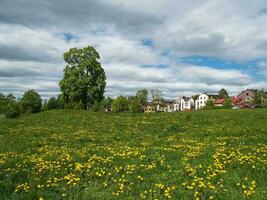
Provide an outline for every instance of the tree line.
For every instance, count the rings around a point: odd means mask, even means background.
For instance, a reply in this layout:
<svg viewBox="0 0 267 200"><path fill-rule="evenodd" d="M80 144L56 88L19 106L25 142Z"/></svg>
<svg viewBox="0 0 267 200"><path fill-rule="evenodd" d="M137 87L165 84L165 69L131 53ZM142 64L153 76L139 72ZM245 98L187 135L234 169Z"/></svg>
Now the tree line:
<svg viewBox="0 0 267 200"><path fill-rule="evenodd" d="M59 83L61 94L56 97L52 97L48 100L42 101L41 97L35 90L30 90L24 93L21 99L17 99L11 94L5 96L0 93L0 113L4 113L9 118L17 117L23 114L37 113L43 111L54 109L81 109L93 111L105 111L122 112L126 111L135 112L143 112L148 98L149 91L145 89L137 91L135 96L128 97L120 96L115 99L108 97L104 97L104 95L106 84L106 77L105 72L99 61L100 56L94 47L88 46L80 49L78 48L72 48L63 54L63 58L67 64L64 70L64 74L63 78ZM230 107L231 103L227 91L223 88L219 93L220 97L226 98L225 107ZM156 89L150 91L153 101L160 100L162 99L160 91ZM259 107L262 103L262 94L258 92L254 100ZM212 101L209 101L204 109L210 109L215 108Z"/></svg>
<svg viewBox="0 0 267 200"><path fill-rule="evenodd" d="M0 94L0 114L4 114L8 118L13 118L18 117L22 115L32 114L55 109L69 109L84 110L85 108L83 102L73 102L65 101L63 94L60 94L56 97L52 97L46 100L42 101L41 97L35 90L30 90L26 91L20 99L16 99L14 95L10 94L6 95ZM111 97L105 97L99 101L95 101L87 110L98 112L104 112L108 111L119 112L144 112L144 107L147 101L148 95L148 90L144 89L137 91L136 95L129 97L119 96L113 100Z"/></svg>

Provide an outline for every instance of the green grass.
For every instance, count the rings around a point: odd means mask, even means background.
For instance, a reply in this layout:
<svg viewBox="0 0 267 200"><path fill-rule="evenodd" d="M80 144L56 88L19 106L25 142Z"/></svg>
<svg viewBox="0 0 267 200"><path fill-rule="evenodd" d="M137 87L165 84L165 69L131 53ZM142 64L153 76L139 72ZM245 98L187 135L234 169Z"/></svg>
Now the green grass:
<svg viewBox="0 0 267 200"><path fill-rule="evenodd" d="M267 140L267 109L257 110L231 110L203 111L187 113L171 113L139 114L123 113L119 114L109 113L92 113L84 111L56 110L10 120L0 116L0 199L70 199L186 199L265 199L266 195L267 179L266 166Z"/></svg>

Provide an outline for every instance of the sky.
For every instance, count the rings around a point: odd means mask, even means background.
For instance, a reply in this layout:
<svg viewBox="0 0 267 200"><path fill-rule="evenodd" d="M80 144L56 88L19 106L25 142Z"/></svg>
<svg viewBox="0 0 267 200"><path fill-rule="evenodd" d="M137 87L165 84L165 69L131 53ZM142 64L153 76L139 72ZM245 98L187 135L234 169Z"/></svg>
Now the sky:
<svg viewBox="0 0 267 200"><path fill-rule="evenodd" d="M63 78L63 70L66 65L63 59L63 53L74 47L80 48L90 45L96 48L100 55L100 61L106 73L107 81L105 96L132 95L139 89L160 89L164 98L175 98L179 96L190 96L198 93L209 92L214 93L223 88L227 89L230 94L234 95L247 88L267 89L267 0L186 0L138 0L132 1L114 0L0 0L0 92L5 94L12 93L19 97L27 90L34 89L45 99L60 93L58 82Z"/></svg>

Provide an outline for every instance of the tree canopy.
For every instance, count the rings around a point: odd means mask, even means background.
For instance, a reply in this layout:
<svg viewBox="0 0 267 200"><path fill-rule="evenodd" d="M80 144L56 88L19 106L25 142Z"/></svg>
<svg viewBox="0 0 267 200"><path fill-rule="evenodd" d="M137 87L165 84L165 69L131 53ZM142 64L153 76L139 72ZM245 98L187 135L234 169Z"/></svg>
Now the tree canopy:
<svg viewBox="0 0 267 200"><path fill-rule="evenodd" d="M67 65L64 71L64 77L59 83L65 102L78 103L82 102L84 109L87 109L96 102L100 102L103 98L103 96L106 84L106 78L104 70L101 66L99 61L100 57L97 51L93 47L89 46L81 49L75 48L70 49L68 52L64 53L64 60L66 61Z"/></svg>
<svg viewBox="0 0 267 200"><path fill-rule="evenodd" d="M37 113L41 111L42 105L42 101L41 97L38 93L33 90L28 90L30 91L25 92L22 98L20 104L21 102L22 112L25 113Z"/></svg>
<svg viewBox="0 0 267 200"><path fill-rule="evenodd" d="M146 89L141 89L143 90L139 90L136 92L136 96L139 100L142 106L143 106L147 103L148 95L148 90Z"/></svg>
<svg viewBox="0 0 267 200"><path fill-rule="evenodd" d="M112 105L112 111L115 112L128 111L129 109L129 103L127 98L123 96L121 96L117 97L117 98L113 100Z"/></svg>
<svg viewBox="0 0 267 200"><path fill-rule="evenodd" d="M228 93L226 89L222 88L219 92L219 97L222 98L228 98L229 97Z"/></svg>

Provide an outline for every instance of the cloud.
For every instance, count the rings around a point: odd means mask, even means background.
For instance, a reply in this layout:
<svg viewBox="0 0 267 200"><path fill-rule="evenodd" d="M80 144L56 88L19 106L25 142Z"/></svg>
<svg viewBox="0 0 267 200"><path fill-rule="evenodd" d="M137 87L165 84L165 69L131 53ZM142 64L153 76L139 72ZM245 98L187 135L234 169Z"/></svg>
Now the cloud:
<svg viewBox="0 0 267 200"><path fill-rule="evenodd" d="M267 62L262 62L264 61L258 63L259 73L259 74L263 75L267 77Z"/></svg>
<svg viewBox="0 0 267 200"><path fill-rule="evenodd" d="M246 88L267 88L266 58L267 54L267 17L266 12L267 2L263 0L238 0L234 1L226 0L191 0L187 1L145 0L128 1L120 0L77 0L74 4L71 0L45 1L37 1L33 0L21 1L2 0L0 10L0 92L7 93L11 92L19 96L26 90L35 89L45 97L56 95L59 91L58 82L62 77L65 64L62 56L69 48L93 45L101 55L100 60L107 74L107 82L106 95L114 96L123 95L132 95L140 88L160 88L165 97L171 98L182 95L189 95L206 91L215 92L223 87L227 89L233 94ZM198 66L186 63L184 58L203 58L218 60L222 63L234 63L238 65L219 66L214 62L205 65L205 59ZM258 62L258 65L249 66L251 62Z"/></svg>

